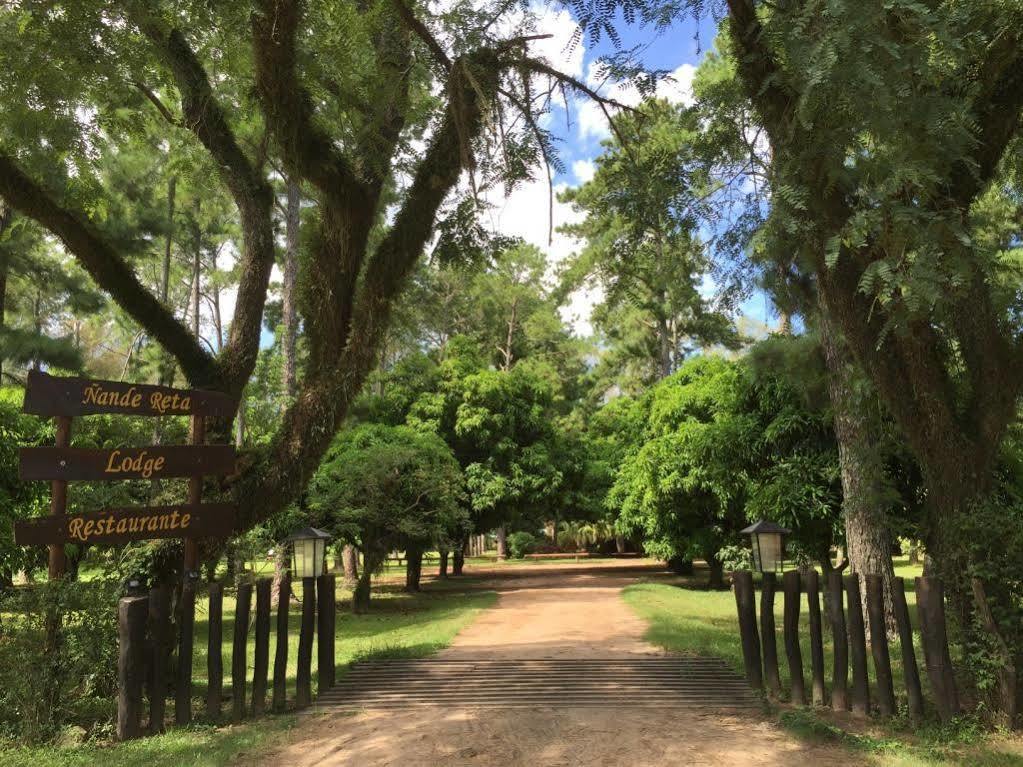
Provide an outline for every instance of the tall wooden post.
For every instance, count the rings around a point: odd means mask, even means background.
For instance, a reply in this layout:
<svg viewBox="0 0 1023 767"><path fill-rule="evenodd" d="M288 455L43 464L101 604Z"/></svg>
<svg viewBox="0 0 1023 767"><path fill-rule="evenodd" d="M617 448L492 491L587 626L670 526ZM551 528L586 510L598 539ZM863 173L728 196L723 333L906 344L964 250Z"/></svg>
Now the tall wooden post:
<svg viewBox="0 0 1023 767"><path fill-rule="evenodd" d="M282 578L279 588L276 621L276 639L273 675L272 708L275 713L282 713L286 707L287 662L288 654L289 612L291 589L290 575L286 575Z"/></svg>
<svg viewBox="0 0 1023 767"><path fill-rule="evenodd" d="M732 573L732 578L737 610L746 677L750 685L756 689L763 689L763 679L759 639L757 629L755 598L752 576L750 571L737 571Z"/></svg>
<svg viewBox="0 0 1023 767"><path fill-rule="evenodd" d="M66 572L66 557L63 544L59 543L49 544L48 575L50 581L59 580ZM50 515L54 517L63 517L66 513L68 484L66 480L51 480L51 491ZM55 447L65 448L70 446L72 419L68 416L58 416L54 418L56 428Z"/></svg>
<svg viewBox="0 0 1023 767"><path fill-rule="evenodd" d="M179 725L190 724L192 717L191 702L192 692L192 672L195 608L195 581L191 576L186 574L180 594L180 618L175 699L175 723Z"/></svg>
<svg viewBox="0 0 1023 767"><path fill-rule="evenodd" d="M829 594L828 605L829 618L833 643L832 709L836 711L844 711L848 709L848 698L847 693L849 660L847 632L843 603L842 575L838 569L827 574L827 586Z"/></svg>
<svg viewBox="0 0 1023 767"><path fill-rule="evenodd" d="M810 569L806 574L806 587L810 636L811 669L812 675L812 701L815 706L823 706L825 696L823 634L820 601L820 595L818 574L816 570Z"/></svg>
<svg viewBox="0 0 1023 767"><path fill-rule="evenodd" d="M298 649L296 679L297 688L296 697L296 702L299 707L308 706L311 702L311 670L312 648L315 626L316 579L311 577L302 578L303 592L302 614Z"/></svg>
<svg viewBox="0 0 1023 767"><path fill-rule="evenodd" d="M240 722L244 716L245 712L247 660L247 644L253 585L247 582L239 585L237 590L232 655L232 713L234 722Z"/></svg>
<svg viewBox="0 0 1023 767"><path fill-rule="evenodd" d="M149 598L141 596L123 597L118 605L119 642L117 738L122 741L137 738L141 735L141 719L143 707L143 697L145 657L145 638L149 607Z"/></svg>
<svg viewBox="0 0 1023 767"><path fill-rule="evenodd" d="M776 575L772 572L763 572L762 577L760 612L760 629L763 652L763 664L764 676L768 691L775 696L780 695L781 687L778 663L774 608L776 588Z"/></svg>
<svg viewBox="0 0 1023 767"><path fill-rule="evenodd" d="M898 577L893 580L892 590L894 611L899 634L904 680L907 695L909 714L912 719L917 720L923 716L923 704L921 684L913 642L913 635L909 612L905 594L905 583L903 578Z"/></svg>
<svg viewBox="0 0 1023 767"><path fill-rule="evenodd" d="M269 658L270 615L271 607L271 578L261 578L256 583L255 647L253 680L252 687L252 709L253 715L257 716L265 713Z"/></svg>
<svg viewBox="0 0 1023 767"><path fill-rule="evenodd" d="M895 712L895 701L883 599L883 582L881 576L868 573L865 577L866 583L867 605L870 624L871 650L874 662L878 709L883 716L892 716Z"/></svg>
<svg viewBox="0 0 1023 767"><path fill-rule="evenodd" d="M318 588L317 645L318 669L318 688L320 694L333 687L335 679L335 642L336 584L335 575L328 574L317 577Z"/></svg>
<svg viewBox="0 0 1023 767"><path fill-rule="evenodd" d="M797 705L805 705L806 701L805 690L805 685L798 631L800 607L801 579L798 569L783 573L784 610L783 629L785 649L790 673L792 702Z"/></svg>
<svg viewBox="0 0 1023 767"><path fill-rule="evenodd" d="M183 569L187 578L198 569L198 546L196 540L192 538L184 538L184 558ZM203 445L205 441L205 423L202 415L193 415L190 419L190 445ZM202 500L203 482L203 476L200 474L189 478L188 493L188 502L192 505L200 505Z"/></svg>
<svg viewBox="0 0 1023 767"><path fill-rule="evenodd" d="M150 692L150 712L149 731L154 734L164 732L167 686L167 662L170 649L170 593L166 587L158 586L150 591L149 620L151 637Z"/></svg>
<svg viewBox="0 0 1023 767"><path fill-rule="evenodd" d="M859 578L856 572L845 577L844 581L848 603L848 625L852 666L852 680L851 703L852 710L855 714L866 716L870 710L870 698L866 654L866 643Z"/></svg>
<svg viewBox="0 0 1023 767"><path fill-rule="evenodd" d="M958 695L948 645L944 605L943 583L940 578L924 577L916 577L915 583L922 644L926 668L931 684L935 704L942 722L949 723L959 712Z"/></svg>
<svg viewBox="0 0 1023 767"><path fill-rule="evenodd" d="M221 583L214 582L209 585L208 630L208 649L207 656L208 680L206 706L208 717L215 723L220 721L223 695L223 587Z"/></svg>

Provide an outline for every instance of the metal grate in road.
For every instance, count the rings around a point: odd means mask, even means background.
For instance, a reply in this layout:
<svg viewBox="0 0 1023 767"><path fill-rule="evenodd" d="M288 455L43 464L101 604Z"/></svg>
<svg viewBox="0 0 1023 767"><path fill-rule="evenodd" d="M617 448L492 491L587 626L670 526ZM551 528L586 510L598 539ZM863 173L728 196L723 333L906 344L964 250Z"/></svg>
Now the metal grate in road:
<svg viewBox="0 0 1023 767"><path fill-rule="evenodd" d="M475 707L599 706L703 707L714 708L755 707L761 703L744 679L720 661L705 657L648 657L601 659L516 659L482 660L440 659L362 661L354 664L333 689L319 697L318 708L400 708L418 706Z"/></svg>

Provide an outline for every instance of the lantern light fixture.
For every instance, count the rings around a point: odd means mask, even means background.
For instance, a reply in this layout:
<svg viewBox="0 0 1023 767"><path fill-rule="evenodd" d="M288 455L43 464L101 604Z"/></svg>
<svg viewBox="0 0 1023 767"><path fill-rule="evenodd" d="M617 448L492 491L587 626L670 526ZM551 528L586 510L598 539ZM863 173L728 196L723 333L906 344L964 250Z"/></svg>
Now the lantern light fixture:
<svg viewBox="0 0 1023 767"><path fill-rule="evenodd" d="M292 576L299 578L314 578L323 574L326 544L331 538L330 534L313 527L307 527L293 534L287 538L285 542L293 544L292 567Z"/></svg>
<svg viewBox="0 0 1023 767"><path fill-rule="evenodd" d="M750 535L752 547L754 569L762 573L782 571L784 566L785 543L784 539L791 531L773 522L761 520L742 530L741 534Z"/></svg>

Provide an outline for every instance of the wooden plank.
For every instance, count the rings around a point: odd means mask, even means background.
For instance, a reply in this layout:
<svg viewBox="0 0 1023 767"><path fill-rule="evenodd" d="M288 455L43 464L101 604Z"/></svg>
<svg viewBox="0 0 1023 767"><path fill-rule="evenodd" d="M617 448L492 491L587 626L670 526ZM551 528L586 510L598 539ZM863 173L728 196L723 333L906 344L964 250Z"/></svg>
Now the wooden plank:
<svg viewBox="0 0 1023 767"><path fill-rule="evenodd" d="M763 689L763 677L760 650L760 640L757 633L755 597L751 571L737 571L732 574L742 648L747 681L754 689Z"/></svg>
<svg viewBox="0 0 1023 767"><path fill-rule="evenodd" d="M192 672L195 608L195 581L187 576L182 585L179 604L179 628L175 701L175 724L180 725L190 724L192 720Z"/></svg>
<svg viewBox="0 0 1023 767"><path fill-rule="evenodd" d="M774 611L776 587L776 575L772 572L764 572L762 576L760 611L760 631L763 654L763 667L765 680L768 691L774 696L779 696L781 692L781 687L777 651L777 642Z"/></svg>
<svg viewBox="0 0 1023 767"><path fill-rule="evenodd" d="M117 738L122 741L137 738L142 734L141 721L143 706L143 692L145 673L145 642L149 605L149 597L123 597L118 604L119 649L118 670Z"/></svg>
<svg viewBox="0 0 1023 767"><path fill-rule="evenodd" d="M333 687L335 680L335 633L336 581L334 575L328 574L317 577L318 607L317 624L318 690L320 694Z"/></svg>
<svg viewBox="0 0 1023 767"><path fill-rule="evenodd" d="M915 581L919 620L926 667L937 709L942 722L949 723L959 712L958 695L949 652L944 607L943 582L938 578L917 577Z"/></svg>
<svg viewBox="0 0 1023 767"><path fill-rule="evenodd" d="M122 543L135 540L186 537L225 537L233 531L237 508L230 504L209 504L196 506L186 505L176 506L113 509L70 516L45 517L28 520L19 520L14 523L15 543L23 546L70 542L95 544L100 543Z"/></svg>
<svg viewBox="0 0 1023 767"><path fill-rule="evenodd" d="M186 415L229 416L236 412L236 402L226 394L211 391L175 389L169 387L73 377L54 377L40 371L29 371L22 412L47 416L75 416L97 414L121 414L145 416Z"/></svg>
<svg viewBox="0 0 1023 767"><path fill-rule="evenodd" d="M232 655L232 711L234 722L240 722L244 716L246 704L247 643L253 588L251 583L243 583L238 586L236 601Z"/></svg>
<svg viewBox="0 0 1023 767"><path fill-rule="evenodd" d="M297 684L296 702L299 707L304 707L311 704L311 667L313 638L315 629L315 603L316 599L315 578L302 578L303 589L302 612L297 659L296 684Z"/></svg>
<svg viewBox="0 0 1023 767"><path fill-rule="evenodd" d="M255 648L252 693L252 712L254 716L262 715L266 708L266 697L268 676L271 598L271 578L261 578L256 583Z"/></svg>
<svg viewBox="0 0 1023 767"><path fill-rule="evenodd" d="M287 672L289 621L289 613L291 590L290 578L286 573L281 580L279 587L276 623L276 638L273 677L272 708L275 713L281 713L286 709L287 686Z"/></svg>
<svg viewBox="0 0 1023 767"><path fill-rule="evenodd" d="M67 495L68 489L66 481L54 479L51 484L50 518L58 523L65 518L67 503ZM57 541L48 541L49 545L48 558L48 576L50 581L56 580L63 576L66 568L66 555L63 545ZM72 421L70 417L57 417L55 421L56 430L55 439L55 448L67 448L70 444Z"/></svg>
<svg viewBox="0 0 1023 767"><path fill-rule="evenodd" d="M909 612L905 594L905 583L903 578L897 576L893 582L893 606L899 635L905 688L907 693L908 706L910 717L915 720L919 720L923 714L923 702L921 685L913 641L913 635Z"/></svg>
<svg viewBox="0 0 1023 767"><path fill-rule="evenodd" d="M819 579L816 570L811 569L806 574L806 586L805 590L807 595L810 638L812 685L812 701L815 706L824 706L825 691L823 638L820 599Z"/></svg>
<svg viewBox="0 0 1023 767"><path fill-rule="evenodd" d="M805 685L798 631L800 607L801 585L800 573L797 569L783 573L784 611L783 630L785 649L790 673L792 702L797 705L806 705Z"/></svg>
<svg viewBox="0 0 1023 767"><path fill-rule="evenodd" d="M223 687L223 584L214 582L209 585L208 641L207 658L208 680L206 702L207 717L215 723L220 721L222 713Z"/></svg>
<svg viewBox="0 0 1023 767"><path fill-rule="evenodd" d="M151 479L206 475L224 475L235 471L235 448L229 445L203 445L199 446L152 446L133 448L99 449L56 447L20 448L19 453L19 475L22 480L56 480L71 481L88 480L115 481L131 479Z"/></svg>
<svg viewBox="0 0 1023 767"><path fill-rule="evenodd" d="M864 577L866 581L867 607L870 625L871 649L875 670L878 708L882 716L892 716L895 712L895 701L884 608L883 581L880 575L868 574Z"/></svg>
<svg viewBox="0 0 1023 767"><path fill-rule="evenodd" d="M870 710L870 698L866 654L866 644L861 595L858 574L854 573L843 578L848 602L848 627L852 672L851 709L855 714L866 716Z"/></svg>
<svg viewBox="0 0 1023 767"><path fill-rule="evenodd" d="M828 573L827 586L829 594L828 609L833 645L832 708L836 711L846 711L848 707L848 697L847 692L849 660L847 630L843 602L843 591L841 571L836 570Z"/></svg>
<svg viewBox="0 0 1023 767"><path fill-rule="evenodd" d="M170 591L165 587L159 586L151 589L149 605L149 627L151 639L150 688L149 698L150 702L149 733L156 734L163 732L165 728L166 699L168 683L168 657L170 650Z"/></svg>

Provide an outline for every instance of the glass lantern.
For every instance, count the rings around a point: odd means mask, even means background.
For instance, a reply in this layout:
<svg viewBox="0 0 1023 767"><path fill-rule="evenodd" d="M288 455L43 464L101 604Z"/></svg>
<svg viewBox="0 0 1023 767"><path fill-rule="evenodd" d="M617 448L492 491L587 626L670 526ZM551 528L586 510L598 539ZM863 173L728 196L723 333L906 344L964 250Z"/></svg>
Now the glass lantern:
<svg viewBox="0 0 1023 767"><path fill-rule="evenodd" d="M286 542L293 544L292 567L292 576L299 578L315 578L323 573L326 544L331 538L330 534L315 528L307 527L291 535Z"/></svg>
<svg viewBox="0 0 1023 767"><path fill-rule="evenodd" d="M742 530L741 534L750 535L751 539L754 569L762 573L773 572L782 572L784 565L784 536L788 535L791 531L772 522L762 520Z"/></svg>

